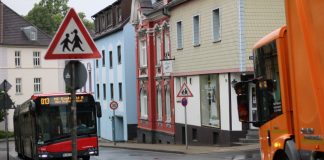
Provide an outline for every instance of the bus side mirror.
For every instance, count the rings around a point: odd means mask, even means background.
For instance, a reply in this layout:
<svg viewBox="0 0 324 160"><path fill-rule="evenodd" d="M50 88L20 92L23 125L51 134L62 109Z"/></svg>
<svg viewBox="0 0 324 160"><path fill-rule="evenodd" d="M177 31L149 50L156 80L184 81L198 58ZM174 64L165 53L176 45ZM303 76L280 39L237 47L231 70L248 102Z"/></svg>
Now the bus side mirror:
<svg viewBox="0 0 324 160"><path fill-rule="evenodd" d="M235 84L234 88L237 95L237 102L239 118L239 121L244 122L249 122L249 107L248 90L248 83L246 82L239 82Z"/></svg>
<svg viewBox="0 0 324 160"><path fill-rule="evenodd" d="M35 102L31 101L30 101L29 110L32 112L30 113L35 113L36 107Z"/></svg>
<svg viewBox="0 0 324 160"><path fill-rule="evenodd" d="M95 102L96 109L97 117L100 118L102 117L102 114L100 102Z"/></svg>

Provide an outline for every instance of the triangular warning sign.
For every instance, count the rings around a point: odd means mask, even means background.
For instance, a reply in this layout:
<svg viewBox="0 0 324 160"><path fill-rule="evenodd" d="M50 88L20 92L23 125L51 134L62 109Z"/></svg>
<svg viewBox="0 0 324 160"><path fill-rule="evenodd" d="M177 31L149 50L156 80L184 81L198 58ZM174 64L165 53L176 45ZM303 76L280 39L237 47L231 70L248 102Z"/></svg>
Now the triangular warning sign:
<svg viewBox="0 0 324 160"><path fill-rule="evenodd" d="M187 83L183 83L183 84L177 95L177 97L193 97L193 95L189 88L186 84Z"/></svg>
<svg viewBox="0 0 324 160"><path fill-rule="evenodd" d="M90 35L77 14L73 8L71 8L64 19L59 28L53 39L45 56L45 59L81 59L100 58L101 56L92 39Z"/></svg>

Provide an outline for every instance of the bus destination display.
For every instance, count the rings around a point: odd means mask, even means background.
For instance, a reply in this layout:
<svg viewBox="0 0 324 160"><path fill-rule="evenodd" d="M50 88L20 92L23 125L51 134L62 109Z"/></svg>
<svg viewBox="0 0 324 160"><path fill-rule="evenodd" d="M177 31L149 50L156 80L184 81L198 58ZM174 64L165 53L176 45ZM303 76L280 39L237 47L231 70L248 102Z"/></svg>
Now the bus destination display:
<svg viewBox="0 0 324 160"><path fill-rule="evenodd" d="M44 97L40 98L40 101L41 105L50 105L48 104L55 105L66 104L71 103L71 97L67 96L63 96L59 97ZM85 96L76 96L76 102L79 103L84 102L85 100Z"/></svg>

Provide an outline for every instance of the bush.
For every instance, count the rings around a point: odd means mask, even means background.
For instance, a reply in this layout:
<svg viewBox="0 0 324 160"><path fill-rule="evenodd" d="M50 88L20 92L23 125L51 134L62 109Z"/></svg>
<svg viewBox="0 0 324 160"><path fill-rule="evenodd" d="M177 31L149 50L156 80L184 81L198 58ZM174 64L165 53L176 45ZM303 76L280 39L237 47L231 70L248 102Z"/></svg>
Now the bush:
<svg viewBox="0 0 324 160"><path fill-rule="evenodd" d="M5 131L0 131L0 139L6 138L6 136ZM9 137L14 137L14 133L12 132L8 132L8 137L11 138Z"/></svg>

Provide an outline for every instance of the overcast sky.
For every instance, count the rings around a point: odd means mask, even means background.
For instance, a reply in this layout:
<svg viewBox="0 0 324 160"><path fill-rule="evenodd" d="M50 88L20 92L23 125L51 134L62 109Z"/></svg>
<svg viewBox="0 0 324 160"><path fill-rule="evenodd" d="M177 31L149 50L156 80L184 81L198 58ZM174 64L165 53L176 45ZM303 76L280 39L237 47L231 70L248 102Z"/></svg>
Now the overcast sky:
<svg viewBox="0 0 324 160"><path fill-rule="evenodd" d="M117 0L69 0L69 1L68 5L76 10L76 12L83 12L86 14L86 18L89 19L91 19L92 14L93 15L102 9L111 4ZM29 11L33 8L34 4L39 2L41 0L0 0L1 1L12 9L16 12L21 15L27 15Z"/></svg>

